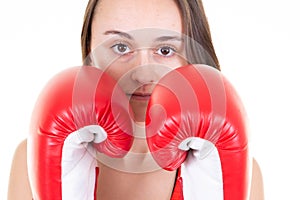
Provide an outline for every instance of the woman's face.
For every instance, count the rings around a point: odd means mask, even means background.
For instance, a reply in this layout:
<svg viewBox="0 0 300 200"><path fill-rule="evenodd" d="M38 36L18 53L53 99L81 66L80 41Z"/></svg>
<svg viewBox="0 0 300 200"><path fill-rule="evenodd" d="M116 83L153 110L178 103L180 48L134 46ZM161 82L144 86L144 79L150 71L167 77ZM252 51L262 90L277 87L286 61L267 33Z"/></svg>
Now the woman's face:
<svg viewBox="0 0 300 200"><path fill-rule="evenodd" d="M135 121L143 122L145 118L145 113L149 98L156 83L164 74L172 69L186 64L185 59L181 56L184 56L184 46L181 34L182 32L182 21L180 12L174 0L149 0L145 1L137 0L101 0L97 6L92 24L91 54L94 64L103 69L115 79L130 99L130 103L134 113Z"/></svg>

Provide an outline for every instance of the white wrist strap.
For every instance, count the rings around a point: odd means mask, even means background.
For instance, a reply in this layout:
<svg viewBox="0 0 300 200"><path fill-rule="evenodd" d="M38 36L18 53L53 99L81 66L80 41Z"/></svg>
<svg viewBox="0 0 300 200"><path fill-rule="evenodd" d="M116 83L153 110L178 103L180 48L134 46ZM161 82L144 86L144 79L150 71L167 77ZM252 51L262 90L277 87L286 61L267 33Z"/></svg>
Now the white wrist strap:
<svg viewBox="0 0 300 200"><path fill-rule="evenodd" d="M183 141L178 147L182 150L189 151L188 155L185 161L181 167L181 174L183 182L183 191L184 199L193 200L205 199L214 200L223 200L223 186L222 171L220 159L217 149L214 144L206 140L196 137L190 137Z"/></svg>
<svg viewBox="0 0 300 200"><path fill-rule="evenodd" d="M96 175L95 169L97 165L96 155L96 151L91 143L92 141L98 143L102 142L107 139L107 134L101 126L95 125L89 125L91 126L86 126L72 133L66 138L62 151L62 159L61 168L62 172L61 176L62 184L62 200L94 200L94 198Z"/></svg>

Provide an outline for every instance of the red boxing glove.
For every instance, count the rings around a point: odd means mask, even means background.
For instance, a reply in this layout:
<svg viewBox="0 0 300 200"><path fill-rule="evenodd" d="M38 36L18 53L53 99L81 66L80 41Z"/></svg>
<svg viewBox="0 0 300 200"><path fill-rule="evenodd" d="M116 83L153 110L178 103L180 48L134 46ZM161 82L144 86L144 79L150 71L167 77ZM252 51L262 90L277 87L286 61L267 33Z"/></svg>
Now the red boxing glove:
<svg viewBox="0 0 300 200"><path fill-rule="evenodd" d="M220 72L212 67L201 65L189 65L175 69L162 78L154 89L147 109L146 118L146 131L149 148L154 158L161 167L167 170L178 170L177 184L182 185L181 191L176 187L176 195L173 195L172 199L185 199L190 200L194 199L243 200L247 200L249 193L249 157L246 114L243 106L236 92L232 86Z"/></svg>
<svg viewBox="0 0 300 200"><path fill-rule="evenodd" d="M36 200L81 199L94 199L95 192L97 159L96 158L96 150L111 157L124 157L130 148L133 140L132 131L132 124L130 116L128 99L112 78L102 71L94 67L84 66L71 68L64 71L55 76L47 85L41 94L38 100L33 113L31 123L31 128L28 140L28 163L30 183L33 191L33 198Z"/></svg>

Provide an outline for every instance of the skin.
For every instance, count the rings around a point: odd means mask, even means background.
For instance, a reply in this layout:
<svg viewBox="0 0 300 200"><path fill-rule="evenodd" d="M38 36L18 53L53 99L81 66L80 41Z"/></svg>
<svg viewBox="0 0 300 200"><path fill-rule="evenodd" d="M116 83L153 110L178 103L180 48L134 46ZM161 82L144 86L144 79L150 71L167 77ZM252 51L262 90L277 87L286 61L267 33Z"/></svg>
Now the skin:
<svg viewBox="0 0 300 200"><path fill-rule="evenodd" d="M93 62L99 67L106 70L113 78L119 82L122 88L130 99L130 103L134 113L135 127L144 127L145 113L147 104L155 83L169 70L186 64L181 42L178 38L182 32L182 26L180 12L175 2L171 0L154 0L150 1L130 0L122 0L122 7L119 0L102 0L96 9L94 20L92 24L92 36L91 47L95 58L99 55L103 55L100 60L94 59ZM102 200L111 199L128 199L132 200L143 199L170 199L175 180L176 172L170 172L160 169L156 169L149 172L129 173L127 169L118 170L105 166L99 162L100 173L98 180L97 198ZM26 139L16 150L11 170L8 195L8 200L25 199L31 199L31 190L29 184L27 172L26 153ZM251 190L251 199L260 200L264 199L262 177L259 167L254 159L253 164ZM139 162L143 162L148 159L149 152L143 131L134 133L139 136L134 141L131 152L140 154ZM130 159L123 159L122 163L130 162ZM142 36L147 34L147 40Z"/></svg>

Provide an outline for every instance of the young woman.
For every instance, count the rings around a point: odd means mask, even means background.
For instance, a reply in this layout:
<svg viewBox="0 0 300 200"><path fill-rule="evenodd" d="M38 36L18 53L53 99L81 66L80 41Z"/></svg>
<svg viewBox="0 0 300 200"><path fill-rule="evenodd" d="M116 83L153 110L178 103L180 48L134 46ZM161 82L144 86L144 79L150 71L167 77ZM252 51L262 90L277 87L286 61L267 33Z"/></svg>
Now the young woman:
<svg viewBox="0 0 300 200"><path fill-rule="evenodd" d="M149 0L145 1L137 0L90 0L87 6L81 37L82 45L82 55L84 62L103 68L115 79L119 82L122 88L130 98L130 103L134 113L135 124L142 127L145 119L145 113L149 97L156 81L168 70L190 63L203 63L221 70L212 42L208 24L201 0ZM99 162L100 174L98 178L98 187L97 191L98 199L131 199L170 199L173 189L177 171L171 172L163 170L155 170L151 172L139 173L129 173L112 169ZM17 147L12 165L8 195L8 199L12 200L19 199L32 199L31 190L28 179L26 157L26 140ZM261 172L254 159L253 164L251 190L251 200L263 200L263 188ZM145 139L135 139L131 151L139 153L149 153ZM152 193L149 191L157 191Z"/></svg>

